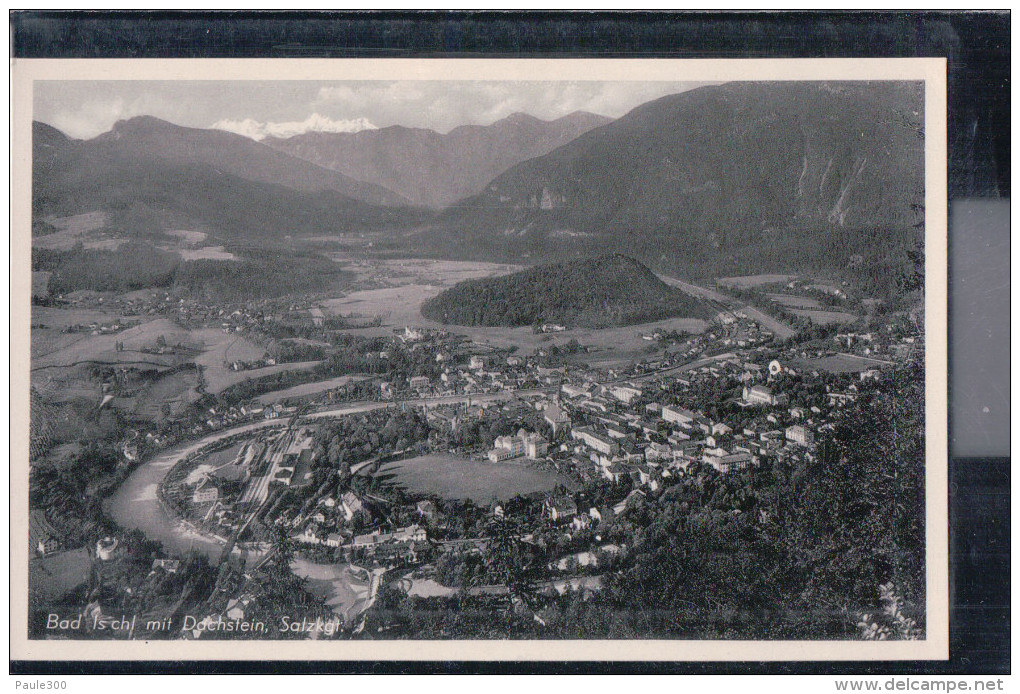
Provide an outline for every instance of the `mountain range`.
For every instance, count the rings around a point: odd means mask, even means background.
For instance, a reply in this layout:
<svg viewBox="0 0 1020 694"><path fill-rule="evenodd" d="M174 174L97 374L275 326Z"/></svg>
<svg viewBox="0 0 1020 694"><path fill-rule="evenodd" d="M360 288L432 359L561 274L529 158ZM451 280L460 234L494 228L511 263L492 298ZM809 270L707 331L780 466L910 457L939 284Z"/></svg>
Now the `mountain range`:
<svg viewBox="0 0 1020 694"><path fill-rule="evenodd" d="M340 231L399 227L422 220L422 212L398 206L403 199L384 188L356 181L236 135L224 132L180 127L155 118L143 117L116 124L112 131L90 140L73 140L46 124L33 123L33 212L39 217L61 217L96 211L109 212L112 231L129 237L157 234L170 229L201 229L226 239L277 238L296 233L334 233Z"/></svg>
<svg viewBox="0 0 1020 694"><path fill-rule="evenodd" d="M546 154L591 130L611 122L610 118L582 111L578 111L549 122L523 113L515 113L488 126L464 125L443 134L426 129L395 126L349 133L311 132L286 138L268 137L262 140L265 145L312 162L324 168L388 188L415 204L435 208L442 208L482 191L486 183L515 164Z"/></svg>
<svg viewBox="0 0 1020 694"><path fill-rule="evenodd" d="M744 272L793 266L846 267L855 254L874 260L915 246L924 190L923 94L921 84L902 82L838 83L792 82L788 83L735 83L705 87L651 101L543 156L516 165L491 181L481 193L445 211L433 226L424 244L441 252L488 257L541 258L619 250L675 269Z"/></svg>
<svg viewBox="0 0 1020 694"><path fill-rule="evenodd" d="M229 132L180 127L152 117L134 118L91 140L74 140L39 122L33 130L33 208L37 219L105 210L113 230L129 236L198 228L221 240L264 244L280 238L365 231L386 233L407 252L446 257L537 262L622 252L658 269L697 276L820 269L843 274L849 268L872 285L891 282L909 253L918 251L923 225L924 172L923 91L920 82L740 82L700 88L648 102L613 121L581 111L550 122L517 113L489 126L462 126L445 134L397 126L354 133L313 133L259 142Z"/></svg>

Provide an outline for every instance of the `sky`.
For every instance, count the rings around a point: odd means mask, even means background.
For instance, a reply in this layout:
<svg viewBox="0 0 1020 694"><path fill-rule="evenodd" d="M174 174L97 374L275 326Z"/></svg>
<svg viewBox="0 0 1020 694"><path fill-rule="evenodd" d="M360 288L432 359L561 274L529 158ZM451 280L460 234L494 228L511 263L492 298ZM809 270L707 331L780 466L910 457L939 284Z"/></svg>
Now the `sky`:
<svg viewBox="0 0 1020 694"><path fill-rule="evenodd" d="M357 81L335 82L290 81L44 81L35 83L34 118L82 140L107 132L117 121L147 114L187 127L220 128L258 139L271 135L284 137L311 131L347 132L398 125L432 129L444 133L462 124L488 125L517 111L548 121L581 109L616 119L642 103L667 95L682 92L704 84L695 82L431 81Z"/></svg>

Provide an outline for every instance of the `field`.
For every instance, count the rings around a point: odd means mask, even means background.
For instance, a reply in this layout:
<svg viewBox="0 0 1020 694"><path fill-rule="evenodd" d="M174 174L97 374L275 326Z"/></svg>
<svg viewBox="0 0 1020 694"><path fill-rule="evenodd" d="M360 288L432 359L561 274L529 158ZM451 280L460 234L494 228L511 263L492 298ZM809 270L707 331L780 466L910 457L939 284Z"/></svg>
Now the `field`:
<svg viewBox="0 0 1020 694"><path fill-rule="evenodd" d="M328 315L348 314L356 314L363 317L380 317L386 326L397 327L422 324L423 319L420 314L420 306L426 300L440 293L445 288L440 285L407 284L402 286L366 290L353 292L344 297L324 301L319 304Z"/></svg>
<svg viewBox="0 0 1020 694"><path fill-rule="evenodd" d="M199 460L199 465L207 466L209 470L215 469L227 464L233 462L240 450L244 447L245 443L241 442L226 447L203 456Z"/></svg>
<svg viewBox="0 0 1020 694"><path fill-rule="evenodd" d="M807 309L821 309L821 305L816 299L786 294L769 293L767 295L771 300L790 308Z"/></svg>
<svg viewBox="0 0 1020 694"><path fill-rule="evenodd" d="M47 403L54 404L68 403L82 400L92 402L95 406L101 402L102 396L100 385L97 380L91 377L86 366L50 369L33 374L31 379L32 385Z"/></svg>
<svg viewBox="0 0 1020 694"><path fill-rule="evenodd" d="M56 232L33 238L32 243L34 248L58 251L69 251L80 241L86 249L114 249L126 240L118 239L109 236L99 231L107 225L108 217L105 212L93 212L62 218L46 218L42 220L56 228Z"/></svg>
<svg viewBox="0 0 1020 694"><path fill-rule="evenodd" d="M518 271L522 266L480 262L421 259L377 260L373 261L357 260L343 254L331 254L334 260L355 274L364 288L340 298L326 300L319 305L330 315L355 313L367 317L381 317L386 325L396 327L421 323L420 307L423 302L463 280L503 275Z"/></svg>
<svg viewBox="0 0 1020 694"><path fill-rule="evenodd" d="M204 232L193 230L171 230L163 233L174 238L177 243L165 244L159 244L161 249L177 253L182 259L187 261L204 259L211 260L237 260L236 256L228 251L222 246L202 246L208 235Z"/></svg>
<svg viewBox="0 0 1020 694"><path fill-rule="evenodd" d="M196 249L174 249L180 255L182 259L187 261L200 260L212 260L233 261L239 259L234 254L228 251L222 246L209 246Z"/></svg>
<svg viewBox="0 0 1020 694"><path fill-rule="evenodd" d="M762 274L758 275L729 277L718 278L716 281L719 286L726 287L749 288L773 284L786 283L796 278L796 275L776 274Z"/></svg>
<svg viewBox="0 0 1020 694"><path fill-rule="evenodd" d="M141 348L154 348L160 335L164 337L167 345L181 344L190 348L197 347L188 332L167 319L156 319L114 334L102 335L93 335L89 333L61 334L57 327L63 321L54 319L59 311L67 315L61 316L67 325L86 322L84 315L94 313L71 310L49 309L46 318L33 311L33 323L42 322L49 327L45 330L33 330L33 343L38 336L42 344L37 352L33 348L32 371L44 368L58 366L68 366L85 362L136 364L141 368L170 368L181 361L172 354L159 355L142 352ZM100 322L112 323L115 317L101 313L102 318L92 318ZM124 344L123 350L118 352L115 347L118 341Z"/></svg>
<svg viewBox="0 0 1020 694"><path fill-rule="evenodd" d="M143 388L132 398L118 398L111 404L136 418L155 421L163 419L163 406L168 406L171 415L176 415L186 406L198 398L196 388L198 384L198 375L195 370L179 371L161 376Z"/></svg>
<svg viewBox="0 0 1020 694"><path fill-rule="evenodd" d="M258 399L264 406L283 400L311 395L342 386L359 378L352 376L342 376L340 377L298 385L293 387L271 392L261 395Z"/></svg>
<svg viewBox="0 0 1020 694"><path fill-rule="evenodd" d="M505 275L521 270L525 266L480 262L421 259L384 260L381 264L392 276L410 278L418 283L425 284L437 283L448 287L465 280Z"/></svg>
<svg viewBox="0 0 1020 694"><path fill-rule="evenodd" d="M64 309L34 306L32 310L32 325L31 343L33 379L62 379L61 368L95 362L115 364L143 369L164 370L192 360L203 368L207 391L214 394L244 380L289 370L309 369L318 362L305 362L284 364L246 371L232 371L225 364L235 360L254 360L264 356L265 349L246 338L214 327L188 330L167 319L158 318L114 334L96 336L89 333L62 333L62 329L70 325L96 323L111 324L118 318L125 320L139 320L94 310ZM174 385L160 384L161 394L169 399L182 401L186 388L180 387L182 378L188 382L188 388L194 387L192 374L182 374ZM166 353L162 355L143 352L142 348L154 348L160 334L170 346L180 344L188 350L181 354ZM151 403L143 403L140 407L151 409L152 398L147 398ZM123 351L115 350L117 342L123 342Z"/></svg>
<svg viewBox="0 0 1020 694"><path fill-rule="evenodd" d="M575 486L571 480L556 473L538 469L522 463L505 463L495 464L470 459L459 456L438 454L422 456L387 464L381 468L376 477L416 493L433 494L448 499L470 499L476 503L487 503L495 499L507 499L519 494L523 495L551 490L559 483L569 487Z"/></svg>
<svg viewBox="0 0 1020 694"><path fill-rule="evenodd" d="M205 372L206 376L207 392L213 394L221 392L227 388L249 379L254 379L287 371L310 370L320 363L316 361L308 361L279 364L258 369L245 370L236 372L217 366L215 370Z"/></svg>
<svg viewBox="0 0 1020 694"><path fill-rule="evenodd" d="M612 363L632 360L647 354L650 343L640 336L658 330L679 330L695 333L703 332L707 325L704 320L689 318L675 318L635 326L601 329L576 328L557 333L535 334L531 328L448 326L422 317L419 310L423 302L462 280L505 274L518 270L518 266L476 262L419 260L392 260L374 264L373 268L380 273L375 277L392 286L355 291L341 298L329 299L319 303L328 315L355 314L365 317L379 317L384 325L380 327L348 332L369 336L390 334L391 329L415 326L442 329L465 336L478 344L500 349L515 347L525 354L556 345L561 347L574 338L582 345L597 349L590 359L601 363Z"/></svg>
<svg viewBox="0 0 1020 694"><path fill-rule="evenodd" d="M46 605L57 600L67 593L88 580L91 561L88 550L83 548L61 552L45 557L31 559L29 563L29 580L30 602L36 605Z"/></svg>
<svg viewBox="0 0 1020 694"><path fill-rule="evenodd" d="M105 323L113 323L116 319L129 320L118 314L105 313L97 310L79 309L65 309L32 305L31 310L31 354L33 361L43 356L59 350L72 344L86 340L91 337L88 333L69 334L61 332L63 328L74 324Z"/></svg>
<svg viewBox="0 0 1020 694"><path fill-rule="evenodd" d="M791 312L801 317L806 318L812 322L821 325L852 323L858 319L858 315L840 311L815 310L803 309L790 309Z"/></svg>
<svg viewBox="0 0 1020 694"><path fill-rule="evenodd" d="M195 246L203 242L209 236L204 232L193 230L169 230L164 234L177 238L180 242L191 246Z"/></svg>
<svg viewBox="0 0 1020 694"><path fill-rule="evenodd" d="M825 357L810 359L802 359L794 362L793 366L797 369L826 371L832 373L856 373L871 369L878 368L888 363L880 360L864 358L849 354L837 354Z"/></svg>
<svg viewBox="0 0 1020 694"><path fill-rule="evenodd" d="M233 333L224 333L222 329L209 327L191 331L192 336L204 345L203 352L195 359L195 363L203 367L207 392L215 394L234 384L255 376L274 372L264 370L234 372L224 364L236 360L253 360L262 358L266 350L248 339ZM281 371L275 367L267 367Z"/></svg>

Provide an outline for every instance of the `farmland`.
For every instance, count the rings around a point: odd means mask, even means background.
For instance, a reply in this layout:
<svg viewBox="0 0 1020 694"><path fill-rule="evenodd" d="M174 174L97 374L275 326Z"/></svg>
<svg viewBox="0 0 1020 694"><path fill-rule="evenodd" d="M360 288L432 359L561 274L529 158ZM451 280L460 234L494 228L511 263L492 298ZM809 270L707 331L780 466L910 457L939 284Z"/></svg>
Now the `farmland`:
<svg viewBox="0 0 1020 694"><path fill-rule="evenodd" d="M159 336L163 337L167 345L181 345L187 349L193 349L199 347L188 332L167 319L156 319L114 334L93 335L89 333L67 334L54 334L61 322L66 325L84 322L85 318L81 312L74 310L61 312L57 309L46 310L45 317L33 311L33 322L41 322L47 325L46 338L42 337L43 330L33 331L33 343L39 336L42 343L38 353L33 353L33 371L43 368L69 366L85 362L131 364L139 364L146 368L170 368L181 361L173 354L155 354L143 352L142 349L155 349ZM115 317L100 313L102 322L111 323ZM118 342L123 343L123 350L117 351L116 346Z"/></svg>
<svg viewBox="0 0 1020 694"><path fill-rule="evenodd" d="M882 360L874 359L844 353L840 353L823 357L797 360L793 365L804 370L818 370L836 374L861 372L870 369L877 368L890 363Z"/></svg>
<svg viewBox="0 0 1020 694"><path fill-rule="evenodd" d="M817 310L809 309L790 309L792 313L809 320L813 323L821 325L853 323L858 319L858 315L842 311Z"/></svg>
<svg viewBox="0 0 1020 694"><path fill-rule="evenodd" d="M645 354L650 344L640 336L649 332L678 330L693 333L703 332L707 325L706 321L693 318L675 318L634 326L601 329L575 328L552 334L535 334L531 327L504 327L448 326L422 317L419 311L423 302L462 280L508 274L516 270L518 266L476 262L420 260L414 259L377 262L388 286L351 292L343 297L324 300L319 305L330 315L356 315L368 318L377 317L382 320L382 327L349 331L353 334L368 336L386 335L393 329L411 325L447 330L467 337L477 344L497 349L516 348L525 354L555 345L561 347L575 338L581 345L592 347L597 354L596 361L608 363L631 360Z"/></svg>
<svg viewBox="0 0 1020 694"><path fill-rule="evenodd" d="M786 294L768 293L768 298L789 308L802 309L820 309L821 305L817 300L812 298Z"/></svg>
<svg viewBox="0 0 1020 694"><path fill-rule="evenodd" d="M33 361L51 353L57 352L75 343L85 341L91 336L87 333L63 333L63 329L75 324L102 323L110 323L118 319L129 320L123 316L104 312L98 310L80 309L72 310L40 306L31 306L31 321L33 328L31 335L31 354Z"/></svg>
<svg viewBox="0 0 1020 694"><path fill-rule="evenodd" d="M103 212L93 212L61 218L44 218L42 221L57 229L54 233L33 237L32 244L34 248L58 251L68 251L81 242L86 249L108 249L115 248L124 241L112 237L102 232L108 221L108 215Z"/></svg>
<svg viewBox="0 0 1020 694"><path fill-rule="evenodd" d="M796 275L776 274L758 274L760 275L740 276L717 278L716 283L720 286L724 287L747 288L751 288L774 284L786 283L796 278Z"/></svg>
<svg viewBox="0 0 1020 694"><path fill-rule="evenodd" d="M45 557L35 558L29 562L30 579L30 603L47 605L57 600L73 589L88 581L91 564L91 558L86 547L73 550L60 552Z"/></svg>
<svg viewBox="0 0 1020 694"><path fill-rule="evenodd" d="M347 375L335 378L303 384L261 395L258 399L260 403L266 405L291 398L297 398L316 394L345 385L358 378Z"/></svg>
<svg viewBox="0 0 1020 694"><path fill-rule="evenodd" d="M494 499L506 499L516 496L551 490L558 484L571 485L571 480L556 473L538 469L522 463L506 463L494 464L466 458L461 456L437 454L421 456L384 465L376 475L377 478L404 488L410 492L436 495L448 499L470 499L476 503L486 503Z"/></svg>
<svg viewBox="0 0 1020 694"><path fill-rule="evenodd" d="M186 406L197 399L198 374L195 369L162 374L141 388L131 397L116 398L112 403L114 407L136 419L159 421L165 417L164 411L171 416L178 414Z"/></svg>

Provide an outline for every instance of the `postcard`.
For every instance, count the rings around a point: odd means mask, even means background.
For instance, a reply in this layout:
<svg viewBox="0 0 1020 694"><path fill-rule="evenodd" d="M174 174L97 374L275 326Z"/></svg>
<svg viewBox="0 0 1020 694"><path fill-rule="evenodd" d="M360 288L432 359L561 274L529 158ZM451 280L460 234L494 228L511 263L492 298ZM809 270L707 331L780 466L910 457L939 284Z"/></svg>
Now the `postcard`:
<svg viewBox="0 0 1020 694"><path fill-rule="evenodd" d="M244 59L236 60L13 60L12 256L11 658L27 660L648 661L932 660L948 658L946 65L943 59L695 60L649 59Z"/></svg>

